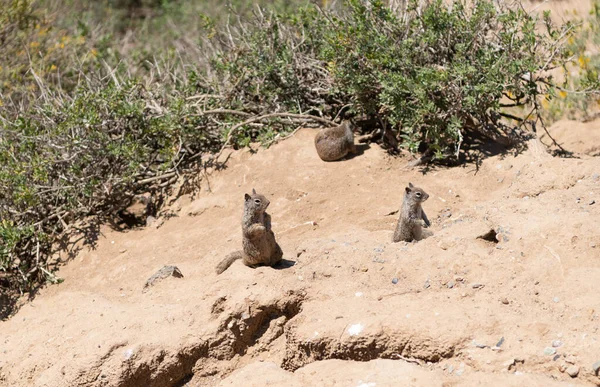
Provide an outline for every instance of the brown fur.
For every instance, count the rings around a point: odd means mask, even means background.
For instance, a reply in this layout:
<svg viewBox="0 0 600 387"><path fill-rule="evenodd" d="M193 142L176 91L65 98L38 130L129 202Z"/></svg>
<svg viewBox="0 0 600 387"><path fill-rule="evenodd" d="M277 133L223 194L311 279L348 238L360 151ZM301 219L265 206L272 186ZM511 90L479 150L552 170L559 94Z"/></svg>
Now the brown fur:
<svg viewBox="0 0 600 387"><path fill-rule="evenodd" d="M338 160L344 157L349 153L356 153L356 148L354 144L353 130L354 126L350 121L344 121L342 124L336 127L322 129L316 136L314 141L317 152L320 158L324 161L333 161Z"/></svg>
<svg viewBox="0 0 600 387"><path fill-rule="evenodd" d="M273 266L282 260L283 253L280 247L275 240L275 236L271 228L271 219L269 214L265 212L270 202L265 196L256 193L253 188L252 195L246 194L245 197L244 210L242 220L243 246L243 250L234 252L225 257L216 267L217 275L226 270L234 261L241 259L246 266L254 267L261 265Z"/></svg>
<svg viewBox="0 0 600 387"><path fill-rule="evenodd" d="M422 227L428 228L431 224L422 208L422 203L426 201L429 196L425 191L420 188L416 187L409 183L409 186L405 188L405 192L399 218L393 237L393 242L405 241L410 242L414 240L420 240L422 237Z"/></svg>

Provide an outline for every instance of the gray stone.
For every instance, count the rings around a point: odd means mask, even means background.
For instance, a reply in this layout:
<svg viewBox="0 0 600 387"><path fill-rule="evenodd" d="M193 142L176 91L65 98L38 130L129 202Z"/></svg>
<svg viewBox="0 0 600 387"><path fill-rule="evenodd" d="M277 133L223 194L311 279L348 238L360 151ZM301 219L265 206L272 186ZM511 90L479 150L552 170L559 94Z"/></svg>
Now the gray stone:
<svg viewBox="0 0 600 387"><path fill-rule="evenodd" d="M398 278L393 278L392 281L393 284L397 284L398 282Z"/></svg>
<svg viewBox="0 0 600 387"><path fill-rule="evenodd" d="M453 281L451 281L447 283L447 287L450 289L451 289L455 286L455 282Z"/></svg>
<svg viewBox="0 0 600 387"><path fill-rule="evenodd" d="M500 337L502 338L497 342L496 347L501 347L503 344L505 340L504 337Z"/></svg>
<svg viewBox="0 0 600 387"><path fill-rule="evenodd" d="M549 356L554 355L556 353L556 349L551 347L548 347L544 349L544 355Z"/></svg>
<svg viewBox="0 0 600 387"><path fill-rule="evenodd" d="M570 366L566 369L566 373L573 378L577 377L579 373L580 370L578 366L572 365L574 366Z"/></svg>
<svg viewBox="0 0 600 387"><path fill-rule="evenodd" d="M176 266L168 265L159 270L147 280L144 286L144 291L146 291L149 287L154 285L162 280L171 276L178 278L183 278L183 275L179 269Z"/></svg>
<svg viewBox="0 0 600 387"><path fill-rule="evenodd" d="M473 289L480 289L484 287L484 284L478 283L473 283L472 286Z"/></svg>
<svg viewBox="0 0 600 387"><path fill-rule="evenodd" d="M598 376L600 372L600 361L596 361L592 366L592 368L596 376Z"/></svg>
<svg viewBox="0 0 600 387"><path fill-rule="evenodd" d="M558 303L560 300L560 298L558 297L554 297L553 300L553 302Z"/></svg>
<svg viewBox="0 0 600 387"><path fill-rule="evenodd" d="M561 346L562 346L563 343L559 340L554 340L552 343L552 347L557 348Z"/></svg>

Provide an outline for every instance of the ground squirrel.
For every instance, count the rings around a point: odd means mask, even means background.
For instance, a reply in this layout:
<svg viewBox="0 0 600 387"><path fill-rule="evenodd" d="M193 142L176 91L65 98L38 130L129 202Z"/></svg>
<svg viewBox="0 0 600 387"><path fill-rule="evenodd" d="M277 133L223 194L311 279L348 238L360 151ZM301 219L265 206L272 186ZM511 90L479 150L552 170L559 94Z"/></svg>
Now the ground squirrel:
<svg viewBox="0 0 600 387"><path fill-rule="evenodd" d="M333 161L341 159L349 153L356 153L356 148L354 144L354 134L353 136L354 125L349 121L344 121L342 124L336 127L322 129L316 136L314 141L317 152L320 158L324 161Z"/></svg>
<svg viewBox="0 0 600 387"><path fill-rule="evenodd" d="M410 183L406 188L398 222L393 237L393 242L405 241L410 242L413 240L420 240L422 236L422 227L429 227L430 223L425 213L422 208L422 203L426 201L429 196L425 191L420 188L416 187Z"/></svg>
<svg viewBox="0 0 600 387"><path fill-rule="evenodd" d="M243 242L243 250L234 252L230 254L217 265L216 269L217 275L226 270L235 260L242 259L244 264L251 267L262 265L272 266L278 263L282 260L283 253L280 247L275 240L275 236L271 229L271 219L269 214L265 212L270 203L264 195L258 194L253 188L252 195L245 194L244 210L242 220Z"/></svg>

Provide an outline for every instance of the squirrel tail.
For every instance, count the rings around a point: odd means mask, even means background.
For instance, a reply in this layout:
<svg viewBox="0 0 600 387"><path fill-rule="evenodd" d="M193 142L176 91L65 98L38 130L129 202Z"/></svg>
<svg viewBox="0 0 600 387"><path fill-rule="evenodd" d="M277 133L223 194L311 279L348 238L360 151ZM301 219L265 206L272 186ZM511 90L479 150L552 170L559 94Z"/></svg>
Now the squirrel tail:
<svg viewBox="0 0 600 387"><path fill-rule="evenodd" d="M217 266L216 269L216 274L220 274L229 268L230 265L234 262L239 259L242 259L242 251L236 251L232 253L231 253L224 258Z"/></svg>

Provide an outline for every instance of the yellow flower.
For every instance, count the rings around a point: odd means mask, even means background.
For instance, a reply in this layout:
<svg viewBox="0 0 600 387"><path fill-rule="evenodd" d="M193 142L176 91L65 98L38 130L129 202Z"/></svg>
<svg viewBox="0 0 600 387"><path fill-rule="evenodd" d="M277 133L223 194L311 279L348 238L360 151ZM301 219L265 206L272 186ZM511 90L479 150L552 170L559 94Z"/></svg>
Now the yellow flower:
<svg viewBox="0 0 600 387"><path fill-rule="evenodd" d="M59 47L61 48L61 49L65 47L65 44L64 43L60 43Z"/></svg>
<svg viewBox="0 0 600 387"><path fill-rule="evenodd" d="M50 70L51 71L53 71L57 69L56 65L52 64L54 65L51 65Z"/></svg>
<svg viewBox="0 0 600 387"><path fill-rule="evenodd" d="M33 42L31 42L30 45L31 48L35 48L39 47L40 43L35 41Z"/></svg>
<svg viewBox="0 0 600 387"><path fill-rule="evenodd" d="M4 106L3 105L3 102L0 98L0 107Z"/></svg>
<svg viewBox="0 0 600 387"><path fill-rule="evenodd" d="M90 52L92 56L96 57L97 55L97 50L94 48L92 48Z"/></svg>
<svg viewBox="0 0 600 387"><path fill-rule="evenodd" d="M564 99L565 97L566 99L567 93L567 92L563 90L562 90L560 91L559 92L559 96Z"/></svg>
<svg viewBox="0 0 600 387"><path fill-rule="evenodd" d="M581 68L586 68L589 62L590 62L590 58L582 54L578 57L578 61Z"/></svg>

